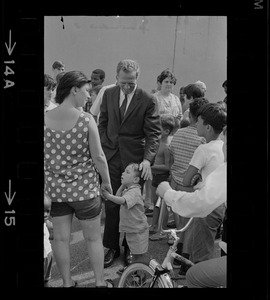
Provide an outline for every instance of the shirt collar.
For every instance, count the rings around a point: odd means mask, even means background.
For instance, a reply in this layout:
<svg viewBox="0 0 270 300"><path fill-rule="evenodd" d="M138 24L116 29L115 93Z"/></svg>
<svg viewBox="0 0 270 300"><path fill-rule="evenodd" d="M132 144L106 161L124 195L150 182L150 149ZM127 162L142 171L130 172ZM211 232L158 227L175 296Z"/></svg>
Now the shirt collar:
<svg viewBox="0 0 270 300"><path fill-rule="evenodd" d="M129 94L128 95L128 100L132 99L133 96L137 88L137 84L136 83L134 90ZM124 99L125 97L125 96L121 88L120 89L120 97Z"/></svg>
<svg viewBox="0 0 270 300"><path fill-rule="evenodd" d="M138 184L134 184L125 189L125 191L127 191L134 188L140 188L142 187Z"/></svg>

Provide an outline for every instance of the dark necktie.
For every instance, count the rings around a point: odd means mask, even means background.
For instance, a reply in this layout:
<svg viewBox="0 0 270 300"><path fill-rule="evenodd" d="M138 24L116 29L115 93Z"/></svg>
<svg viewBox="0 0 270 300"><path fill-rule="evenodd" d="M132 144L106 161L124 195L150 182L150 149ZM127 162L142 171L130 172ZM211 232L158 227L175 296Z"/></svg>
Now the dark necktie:
<svg viewBox="0 0 270 300"><path fill-rule="evenodd" d="M120 121L122 122L124 118L126 108L127 104L127 94L125 94L125 99L124 99L122 104L120 108Z"/></svg>

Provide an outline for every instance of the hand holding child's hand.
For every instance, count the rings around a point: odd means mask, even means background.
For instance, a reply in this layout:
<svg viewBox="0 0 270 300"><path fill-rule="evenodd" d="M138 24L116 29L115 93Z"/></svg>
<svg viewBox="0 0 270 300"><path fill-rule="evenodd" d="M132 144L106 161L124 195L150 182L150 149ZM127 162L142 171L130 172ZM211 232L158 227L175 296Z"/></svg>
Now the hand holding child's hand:
<svg viewBox="0 0 270 300"><path fill-rule="evenodd" d="M107 190L103 189L101 190L103 198L106 200L108 200L108 198L110 194Z"/></svg>

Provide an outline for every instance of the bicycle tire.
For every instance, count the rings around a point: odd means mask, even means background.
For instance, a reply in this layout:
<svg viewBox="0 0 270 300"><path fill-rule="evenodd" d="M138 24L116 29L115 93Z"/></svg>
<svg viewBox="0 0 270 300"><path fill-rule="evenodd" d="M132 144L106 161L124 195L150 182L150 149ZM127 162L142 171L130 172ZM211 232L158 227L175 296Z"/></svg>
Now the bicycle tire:
<svg viewBox="0 0 270 300"><path fill-rule="evenodd" d="M118 286L120 288L149 288L153 275L154 277L154 272L147 264L143 263L133 263L127 267L124 271L119 281ZM157 280L156 280L154 288L165 288L165 285L160 276Z"/></svg>

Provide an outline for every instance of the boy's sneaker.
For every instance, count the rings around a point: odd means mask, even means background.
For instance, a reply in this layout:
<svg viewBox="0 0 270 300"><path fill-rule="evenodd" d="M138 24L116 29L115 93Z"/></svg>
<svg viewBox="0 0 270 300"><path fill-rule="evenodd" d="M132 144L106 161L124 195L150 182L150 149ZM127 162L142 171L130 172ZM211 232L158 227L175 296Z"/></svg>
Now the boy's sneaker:
<svg viewBox="0 0 270 300"><path fill-rule="evenodd" d="M153 241L157 241L162 240L167 238L167 234L158 232L154 234L149 237L149 240Z"/></svg>

